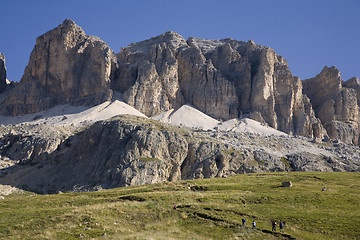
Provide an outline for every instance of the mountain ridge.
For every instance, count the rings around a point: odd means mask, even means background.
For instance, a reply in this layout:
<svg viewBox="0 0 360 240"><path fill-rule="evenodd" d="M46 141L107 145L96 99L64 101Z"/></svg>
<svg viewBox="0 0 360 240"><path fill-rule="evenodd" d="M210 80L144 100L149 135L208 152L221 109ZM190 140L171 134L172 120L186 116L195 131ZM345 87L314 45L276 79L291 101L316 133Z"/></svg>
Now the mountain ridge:
<svg viewBox="0 0 360 240"><path fill-rule="evenodd" d="M334 67L326 67L314 78L304 80L292 75L285 59L270 48L257 45L251 40L245 42L231 39L213 40L194 38L185 39L177 33L171 31L124 48L117 54L101 39L88 35L71 20L67 19L57 27L38 37L22 79L18 84L7 83L0 96L0 141L0 184L43 193L54 193L58 191L85 191L122 186L188 179L219 177L243 173L277 171L359 171L360 84L356 77L343 82L339 70ZM0 64L0 77L6 75L6 68ZM174 126L158 122L172 123Z"/></svg>
<svg viewBox="0 0 360 240"><path fill-rule="evenodd" d="M115 54L102 39L87 35L73 20L67 19L57 27L38 37L21 81L4 96L0 108L0 114L13 116L42 111L60 104L74 104L97 105L111 98L115 90L121 93L123 101L149 117L189 104L215 119L224 120L246 116L292 135L308 136L317 139L329 137L348 143L359 144L360 117L359 119L360 86L355 78L347 84L341 78L339 70L334 67L326 67L314 78L301 81L298 77L293 76L284 58L268 47L255 44L252 40L246 42L230 39L212 40L189 37L187 40L177 33L170 31L143 41L131 44ZM321 114L324 110L319 109L319 103L327 110L332 101L336 101L336 114ZM333 88L319 87L337 82ZM338 96L341 91L343 96Z"/></svg>

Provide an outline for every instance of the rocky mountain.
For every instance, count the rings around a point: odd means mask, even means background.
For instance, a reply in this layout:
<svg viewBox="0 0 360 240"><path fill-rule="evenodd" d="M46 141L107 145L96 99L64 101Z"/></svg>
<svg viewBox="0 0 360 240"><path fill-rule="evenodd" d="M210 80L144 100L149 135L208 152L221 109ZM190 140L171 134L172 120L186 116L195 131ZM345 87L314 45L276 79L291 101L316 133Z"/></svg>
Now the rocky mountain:
<svg viewBox="0 0 360 240"><path fill-rule="evenodd" d="M117 62L116 57L112 50L101 40L97 37L86 35L84 31L72 21L68 19L54 29L37 38L35 46L30 56L29 63L19 84L9 95L1 105L0 112L3 115L12 115L12 116L36 112L64 103L98 104L111 98L110 83L110 78L114 75L117 68Z"/></svg>
<svg viewBox="0 0 360 240"><path fill-rule="evenodd" d="M175 32L168 32L144 41L131 44L116 54L99 38L87 34L71 20L66 19L62 24L38 38L20 83L7 87L4 55L0 55L0 112L0 164L0 184L8 185L43 193L53 193L59 191L79 191L193 178L224 177L228 175L252 172L281 171L360 171L359 147L360 117L360 84L358 78L342 81L339 70L334 67L325 67L316 77L302 81L292 74L285 59L275 53L273 49L256 44L251 40L245 42L231 39L209 40L194 38L185 39Z"/></svg>
<svg viewBox="0 0 360 240"><path fill-rule="evenodd" d="M251 41L243 42L230 39L218 40L208 40L193 38L186 40L178 34L173 32L168 32L160 36L138 43L132 44L117 55L119 60L119 74L113 84L113 88L124 93L124 101L133 106L148 116L152 116L173 108L177 108L186 103L215 118L225 120L246 115L250 116L256 120L264 122L277 129L296 135L307 135L321 138L326 134L323 130L320 121L316 119L308 99L302 92L302 83L299 78L292 76L285 59L275 54L274 50L255 44Z"/></svg>
<svg viewBox="0 0 360 240"><path fill-rule="evenodd" d="M95 37L86 35L83 30L72 21L67 19L61 25L38 38L23 77L19 84L1 104L0 113L13 116L40 111L62 103L78 103L95 105L110 98L114 90L123 93L123 100L148 116L153 116L171 109L176 109L185 104L190 104L205 113L215 118L225 120L246 115L258 121L267 123L272 127L291 134L311 136L321 139L326 134L320 121L316 118L308 98L302 92L302 83L299 78L292 76L285 59L275 54L274 50L256 44L252 41L244 42L230 39L218 40L208 40L193 38L186 40L177 33L169 32L142 42L131 44L116 55L103 41Z"/></svg>

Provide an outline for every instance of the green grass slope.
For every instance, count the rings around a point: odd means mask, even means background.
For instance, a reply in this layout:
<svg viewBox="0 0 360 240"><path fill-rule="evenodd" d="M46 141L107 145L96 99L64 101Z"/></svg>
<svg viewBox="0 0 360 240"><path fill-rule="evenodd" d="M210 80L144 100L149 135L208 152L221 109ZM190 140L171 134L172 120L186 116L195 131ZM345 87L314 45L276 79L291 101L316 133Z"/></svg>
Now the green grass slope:
<svg viewBox="0 0 360 240"><path fill-rule="evenodd" d="M77 239L81 238L108 239L360 239L360 173L336 173L294 172L288 173L246 174L225 178L207 179L120 188L98 192L78 193L66 193L54 195L36 195L29 193L8 196L0 201L0 239ZM285 228L283 233L271 231L271 220L285 221ZM293 188L280 187L282 181L292 181ZM251 229L251 223L255 219L258 229ZM242 217L247 220L245 228L240 225ZM172 208L175 203L178 209Z"/></svg>

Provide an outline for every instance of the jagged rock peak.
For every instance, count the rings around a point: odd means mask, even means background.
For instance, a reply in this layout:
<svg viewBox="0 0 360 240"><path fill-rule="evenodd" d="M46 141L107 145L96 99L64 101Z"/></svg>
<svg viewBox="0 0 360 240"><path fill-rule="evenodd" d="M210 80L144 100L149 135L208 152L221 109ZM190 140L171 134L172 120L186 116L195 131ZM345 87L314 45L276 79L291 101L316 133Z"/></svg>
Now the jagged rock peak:
<svg viewBox="0 0 360 240"><path fill-rule="evenodd" d="M77 26L75 22L72 20L68 18L64 20L62 24L64 26L75 26L76 25Z"/></svg>
<svg viewBox="0 0 360 240"><path fill-rule="evenodd" d="M310 98L314 108L317 108L320 104L326 100L330 99L337 95L341 90L343 81L341 77L340 72L335 66L329 67L325 66L322 71L313 78L303 80L303 90L306 95Z"/></svg>
<svg viewBox="0 0 360 240"><path fill-rule="evenodd" d="M189 46L198 48L205 54L213 51L218 47L225 44L223 40L213 40L190 37L187 41L189 45Z"/></svg>
<svg viewBox="0 0 360 240"><path fill-rule="evenodd" d="M173 49L177 49L181 47L186 47L187 45L186 41L181 35L177 33L172 31L169 31L165 33L140 42L134 43L131 44L127 47L128 51L135 52L141 52L145 53L150 51L152 46L155 45L159 45L163 43L166 43L169 48Z"/></svg>
<svg viewBox="0 0 360 240"><path fill-rule="evenodd" d="M344 83L345 85L346 83L346 87L350 87L355 88L355 87L360 86L360 83L358 78L357 77L353 77L351 78Z"/></svg>
<svg viewBox="0 0 360 240"><path fill-rule="evenodd" d="M42 43L51 41L55 40L58 41L62 41L64 45L66 50L70 49L77 45L79 42L83 41L86 36L86 35L82 28L79 26L73 21L69 19L65 19L62 24L58 25L57 27L38 37L36 41L36 45L38 45Z"/></svg>
<svg viewBox="0 0 360 240"><path fill-rule="evenodd" d="M29 63L17 88L9 94L0 108L0 113L4 115L18 115L36 112L47 109L56 105L66 103L98 104L111 98L110 80L115 74L117 67L117 60L115 55L105 42L96 37L86 35L84 31L70 19L66 19L62 24L40 36L36 39L36 44L31 54Z"/></svg>
<svg viewBox="0 0 360 240"><path fill-rule="evenodd" d="M351 143L357 145L359 142L359 138L360 120L359 116L360 90L357 79L353 78L346 82L343 82L339 70L333 66L329 68L326 66L316 77L309 79L303 80L303 88L304 92L310 99L315 111L316 116L320 119L323 125L331 138L339 140L346 143Z"/></svg>
<svg viewBox="0 0 360 240"><path fill-rule="evenodd" d="M208 39L204 39L193 37L189 37L187 41L188 45L191 47L195 47L200 49L203 54L207 54L212 52L217 48L224 45L229 44L235 47L243 46L244 47L248 49L263 48L267 48L260 45L256 45L254 41L250 39L247 42L235 40L231 38L227 38L219 40Z"/></svg>

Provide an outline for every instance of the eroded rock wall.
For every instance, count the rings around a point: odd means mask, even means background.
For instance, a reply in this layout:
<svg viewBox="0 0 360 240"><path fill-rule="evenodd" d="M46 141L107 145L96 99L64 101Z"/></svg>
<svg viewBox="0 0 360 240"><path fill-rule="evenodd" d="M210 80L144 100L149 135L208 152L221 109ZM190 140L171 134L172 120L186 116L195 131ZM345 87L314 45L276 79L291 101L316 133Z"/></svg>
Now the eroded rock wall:
<svg viewBox="0 0 360 240"><path fill-rule="evenodd" d="M360 96L359 85L357 78L353 78L346 82L341 79L340 71L334 67L325 67L316 77L309 79L303 80L304 92L310 99L315 111L316 116L320 119L323 125L326 129L330 137L334 139L338 139L343 142L358 145L359 143L360 120L359 107L359 100Z"/></svg>
<svg viewBox="0 0 360 240"><path fill-rule="evenodd" d="M230 39L218 40L207 40L195 38L189 38L186 42L183 37L173 32L168 32L162 35L139 43L135 43L124 49L117 55L119 59L119 70L117 79L113 84L113 88L123 93L124 101L141 111L149 117L173 108L177 108L186 103L215 118L225 120L246 115L255 116L255 120L265 122L275 128L292 134L307 135L322 138L324 131L313 130L322 127L311 110L306 111L303 99L302 84L299 78L292 76L285 59L275 54L274 50L255 44L251 41L243 42Z"/></svg>
<svg viewBox="0 0 360 240"><path fill-rule="evenodd" d="M117 69L117 60L115 55L111 49L100 39L94 36L86 35L84 31L71 20L67 19L64 22L54 29L37 38L35 46L31 54L30 59L23 76L19 84L9 95L2 104L0 109L0 113L4 115L18 115L37 112L64 103L99 104L107 99L111 98L110 82Z"/></svg>

